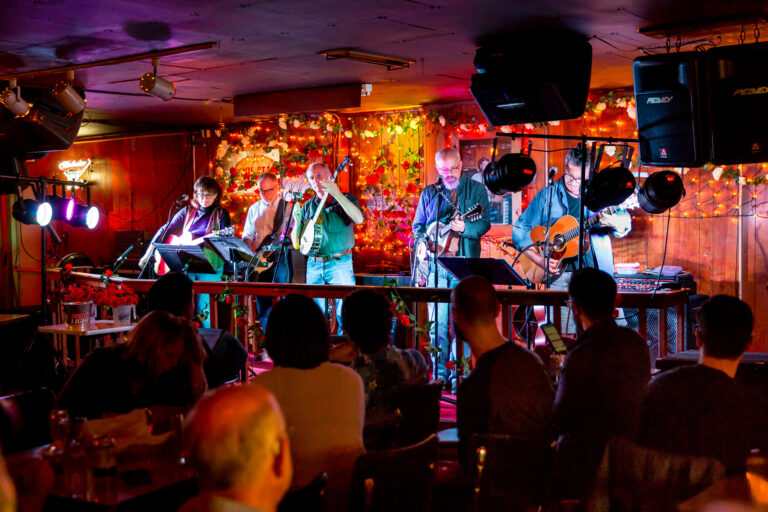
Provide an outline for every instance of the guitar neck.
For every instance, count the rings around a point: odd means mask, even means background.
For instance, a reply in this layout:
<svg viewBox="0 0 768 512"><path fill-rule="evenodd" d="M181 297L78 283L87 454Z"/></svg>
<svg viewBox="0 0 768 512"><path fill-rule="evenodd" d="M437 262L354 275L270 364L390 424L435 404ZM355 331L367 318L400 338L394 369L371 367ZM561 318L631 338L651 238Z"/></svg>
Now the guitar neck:
<svg viewBox="0 0 768 512"><path fill-rule="evenodd" d="M313 223L316 224L318 219L324 208L329 194L327 190L326 190L323 195L319 202L317 209L313 217ZM350 156L346 156L335 170L330 180L330 181L335 182L336 179L341 170L347 165L350 159Z"/></svg>
<svg viewBox="0 0 768 512"><path fill-rule="evenodd" d="M587 231L594 227L599 221L599 214L597 214L592 217L584 221L584 230ZM562 235L565 242L569 241L578 236L579 232L578 226L569 230ZM613 206L603 210L610 214L616 213L619 208L615 206Z"/></svg>

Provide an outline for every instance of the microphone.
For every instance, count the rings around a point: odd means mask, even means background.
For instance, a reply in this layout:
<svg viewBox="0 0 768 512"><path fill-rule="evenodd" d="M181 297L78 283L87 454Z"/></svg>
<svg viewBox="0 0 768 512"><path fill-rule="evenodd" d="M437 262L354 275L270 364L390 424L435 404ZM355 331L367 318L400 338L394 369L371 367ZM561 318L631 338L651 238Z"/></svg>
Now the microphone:
<svg viewBox="0 0 768 512"><path fill-rule="evenodd" d="M444 190L443 178L440 176L437 181L435 185L438 191L440 191Z"/></svg>
<svg viewBox="0 0 768 512"><path fill-rule="evenodd" d="M174 204L179 204L189 200L189 195L185 193L175 201L174 200Z"/></svg>
<svg viewBox="0 0 768 512"><path fill-rule="evenodd" d="M554 182L553 181L558 169L554 166L553 166L551 167L550 168L548 177L548 181L550 185Z"/></svg>

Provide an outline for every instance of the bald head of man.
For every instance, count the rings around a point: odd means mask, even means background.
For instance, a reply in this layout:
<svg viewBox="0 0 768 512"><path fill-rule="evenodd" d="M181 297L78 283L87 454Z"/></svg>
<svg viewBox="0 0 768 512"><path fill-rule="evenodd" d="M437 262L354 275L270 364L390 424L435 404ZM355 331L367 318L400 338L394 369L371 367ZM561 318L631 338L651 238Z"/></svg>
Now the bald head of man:
<svg viewBox="0 0 768 512"><path fill-rule="evenodd" d="M253 385L225 387L203 398L195 407L188 417L185 427L185 442L191 461L198 470L200 488L212 495L229 499L266 512L275 511L280 501L290 486L293 471L284 419L276 400L266 389Z"/></svg>

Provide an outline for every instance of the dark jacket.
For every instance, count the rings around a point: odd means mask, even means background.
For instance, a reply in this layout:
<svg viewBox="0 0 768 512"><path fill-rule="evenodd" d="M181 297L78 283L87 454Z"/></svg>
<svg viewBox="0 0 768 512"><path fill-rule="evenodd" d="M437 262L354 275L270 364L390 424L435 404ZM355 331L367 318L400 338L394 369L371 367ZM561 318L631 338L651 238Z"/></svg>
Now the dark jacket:
<svg viewBox="0 0 768 512"><path fill-rule="evenodd" d="M459 256L476 258L480 256L480 237L490 230L490 208L485 187L481 184L462 175L457 190L457 206L462 213L466 212L476 204L480 204L482 209L482 216L476 221L465 221L465 230L460 237ZM429 225L435 221L435 213L437 209L438 193L435 185L429 185L422 191L413 221L413 232L416 239L424 238ZM452 209L447 199L443 198L441 202L440 215L440 222L441 226L449 223L454 214ZM450 192L446 191L446 195L450 196Z"/></svg>

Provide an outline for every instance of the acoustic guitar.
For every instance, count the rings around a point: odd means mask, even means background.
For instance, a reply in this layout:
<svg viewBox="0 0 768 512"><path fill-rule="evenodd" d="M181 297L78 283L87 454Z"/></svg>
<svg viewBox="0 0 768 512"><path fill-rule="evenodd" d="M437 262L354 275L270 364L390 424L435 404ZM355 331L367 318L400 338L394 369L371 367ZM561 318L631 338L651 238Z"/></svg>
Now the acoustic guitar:
<svg viewBox="0 0 768 512"><path fill-rule="evenodd" d="M174 235L170 235L166 243L170 245L199 245L207 238L217 236L232 236L235 231L234 225L217 231L212 232L204 236L193 239L190 233L186 232L179 236ZM156 259L154 268L157 275L163 275L169 272L170 270L159 254L156 254Z"/></svg>
<svg viewBox="0 0 768 512"><path fill-rule="evenodd" d="M303 228L300 238L299 249L302 254L308 256L317 256L321 244L323 239L323 229L322 225L324 218L323 214L326 201L330 193L326 190L319 202L318 206L312 219L309 220ZM335 170L330 181L335 181L339 173L351 160L351 156L347 155Z"/></svg>
<svg viewBox="0 0 768 512"><path fill-rule="evenodd" d="M553 224L549 231L549 242L551 246L551 253L550 258L558 261L557 271L550 274L549 284L555 281L567 266L567 259L578 256L579 221L570 215L564 215ZM603 213L613 214L621 210L634 208L638 207L636 195L632 194L622 205L608 207L597 214L584 221L584 228L585 234L598 225ZM546 283L546 271L523 253L520 257L521 266L527 278L534 283ZM546 241L547 226L537 226L531 229L530 236L532 241L538 244ZM545 252L546 244L536 245L536 249L543 256ZM584 242L584 252L589 250L589 239L585 235Z"/></svg>

